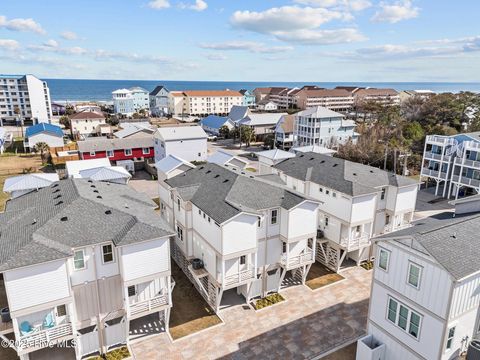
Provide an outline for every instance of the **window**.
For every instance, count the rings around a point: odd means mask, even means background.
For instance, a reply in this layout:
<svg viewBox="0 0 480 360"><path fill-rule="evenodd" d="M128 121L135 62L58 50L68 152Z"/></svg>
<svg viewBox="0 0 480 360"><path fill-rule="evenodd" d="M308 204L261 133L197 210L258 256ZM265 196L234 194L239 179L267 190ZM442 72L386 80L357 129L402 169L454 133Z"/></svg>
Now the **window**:
<svg viewBox="0 0 480 360"><path fill-rule="evenodd" d="M287 251L287 246L286 242L282 242L282 253L286 253Z"/></svg>
<svg viewBox="0 0 480 360"><path fill-rule="evenodd" d="M261 218L258 218L257 225L259 227L261 227Z"/></svg>
<svg viewBox="0 0 480 360"><path fill-rule="evenodd" d="M408 273L408 277L407 281L409 285L411 285L416 288L419 288L422 269L420 266L413 263L409 263Z"/></svg>
<svg viewBox="0 0 480 360"><path fill-rule="evenodd" d="M327 195L329 195L330 191L328 190L326 190L325 193Z"/></svg>
<svg viewBox="0 0 480 360"><path fill-rule="evenodd" d="M323 189L321 186L319 189L320 194L321 193L323 193Z"/></svg>
<svg viewBox="0 0 480 360"><path fill-rule="evenodd" d="M415 338L418 338L421 324L421 316L406 306L400 303L392 298L389 298L387 313L387 319L409 334Z"/></svg>
<svg viewBox="0 0 480 360"><path fill-rule="evenodd" d="M114 151L112 150L107 150L107 157L114 157Z"/></svg>
<svg viewBox="0 0 480 360"><path fill-rule="evenodd" d="M201 153L198 153L198 157L201 157Z"/></svg>
<svg viewBox="0 0 480 360"><path fill-rule="evenodd" d="M332 195L335 199L336 197L336 193L334 192L333 191Z"/></svg>
<svg viewBox="0 0 480 360"><path fill-rule="evenodd" d="M125 156L132 156L132 149L125 149L124 152Z"/></svg>
<svg viewBox="0 0 480 360"><path fill-rule="evenodd" d="M181 202L180 198L177 198L177 208L179 212L181 209Z"/></svg>
<svg viewBox="0 0 480 360"><path fill-rule="evenodd" d="M272 210L271 213L271 225L273 225L277 223L277 220L278 210Z"/></svg>
<svg viewBox="0 0 480 360"><path fill-rule="evenodd" d="M64 305L60 305L56 307L57 316L59 317L66 316L66 306Z"/></svg>
<svg viewBox="0 0 480 360"><path fill-rule="evenodd" d="M95 151L90 151L90 156L95 156Z"/></svg>
<svg viewBox="0 0 480 360"><path fill-rule="evenodd" d="M389 261L390 252L384 249L380 249L379 252L379 256L378 267L386 271L388 271L388 267Z"/></svg>
<svg viewBox="0 0 480 360"><path fill-rule="evenodd" d="M329 218L327 217L324 218L325 222L324 220L325 226L326 227L328 227L329 222Z"/></svg>
<svg viewBox="0 0 480 360"><path fill-rule="evenodd" d="M130 297L135 296L137 292L136 291L136 286L134 285L127 287L128 297Z"/></svg>
<svg viewBox="0 0 480 360"><path fill-rule="evenodd" d="M113 248L111 244L106 244L108 245L103 245L102 247L103 263L109 263L114 261Z"/></svg>
<svg viewBox="0 0 480 360"><path fill-rule="evenodd" d="M183 230L178 224L177 226L177 236L179 240L183 241Z"/></svg>
<svg viewBox="0 0 480 360"><path fill-rule="evenodd" d="M446 345L446 349L451 349L452 347L453 339L454 341L455 329L456 329L455 326L453 327L451 327L448 331Z"/></svg>
<svg viewBox="0 0 480 360"><path fill-rule="evenodd" d="M84 250L78 250L74 252L74 269L76 270L80 270L85 268Z"/></svg>
<svg viewBox="0 0 480 360"><path fill-rule="evenodd" d="M240 257L240 265L245 265L246 263L246 257L247 256L243 255L241 256Z"/></svg>
<svg viewBox="0 0 480 360"><path fill-rule="evenodd" d="M381 200L384 200L385 199L386 189L384 188L382 188L381 193Z"/></svg>

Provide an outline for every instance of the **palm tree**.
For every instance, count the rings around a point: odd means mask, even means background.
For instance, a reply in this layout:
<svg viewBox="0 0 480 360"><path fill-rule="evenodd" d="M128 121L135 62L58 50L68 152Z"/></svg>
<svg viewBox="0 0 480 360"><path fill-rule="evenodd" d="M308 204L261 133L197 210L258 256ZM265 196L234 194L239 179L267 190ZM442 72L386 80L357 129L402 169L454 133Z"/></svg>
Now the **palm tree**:
<svg viewBox="0 0 480 360"><path fill-rule="evenodd" d="M39 152L43 163L45 161L44 157L46 153L48 153L50 149L48 144L44 142L40 142L36 143L33 149L35 153L37 153Z"/></svg>

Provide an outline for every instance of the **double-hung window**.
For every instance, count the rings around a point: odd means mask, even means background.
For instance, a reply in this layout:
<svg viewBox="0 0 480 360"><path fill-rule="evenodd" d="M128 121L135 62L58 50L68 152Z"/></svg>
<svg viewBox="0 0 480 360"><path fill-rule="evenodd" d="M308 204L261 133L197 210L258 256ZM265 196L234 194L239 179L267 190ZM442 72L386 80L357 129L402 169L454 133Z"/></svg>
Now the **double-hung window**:
<svg viewBox="0 0 480 360"><path fill-rule="evenodd" d="M447 336L446 347L447 350L451 349L452 347L453 342L455 334L456 327L454 326L450 328L449 328Z"/></svg>
<svg viewBox="0 0 480 360"><path fill-rule="evenodd" d="M76 270L80 270L85 269L85 255L84 250L76 250L74 253L74 269Z"/></svg>
<svg viewBox="0 0 480 360"><path fill-rule="evenodd" d="M107 150L107 157L112 158L110 157L114 157L114 151L112 150Z"/></svg>
<svg viewBox="0 0 480 360"><path fill-rule="evenodd" d="M418 289L420 285L420 280L422 271L422 267L414 263L410 262L409 264L408 271L408 278L407 280L408 284Z"/></svg>
<svg viewBox="0 0 480 360"><path fill-rule="evenodd" d="M415 338L418 338L420 330L421 324L421 315L410 309L409 307L390 297L388 301L387 315L387 319L407 333Z"/></svg>
<svg viewBox="0 0 480 360"><path fill-rule="evenodd" d="M275 225L277 223L278 209L277 211L276 209L271 211L271 225Z"/></svg>
<svg viewBox="0 0 480 360"><path fill-rule="evenodd" d="M177 236L179 240L183 241L183 230L178 224L177 226Z"/></svg>
<svg viewBox="0 0 480 360"><path fill-rule="evenodd" d="M102 254L103 262L104 264L109 263L114 261L114 259L113 248L111 244L107 244L102 246Z"/></svg>
<svg viewBox="0 0 480 360"><path fill-rule="evenodd" d="M132 156L132 149L125 149L124 151L124 155L127 156Z"/></svg>
<svg viewBox="0 0 480 360"><path fill-rule="evenodd" d="M387 250L380 248L379 250L379 254L378 267L382 269L383 270L388 271L388 266L389 262L390 252Z"/></svg>

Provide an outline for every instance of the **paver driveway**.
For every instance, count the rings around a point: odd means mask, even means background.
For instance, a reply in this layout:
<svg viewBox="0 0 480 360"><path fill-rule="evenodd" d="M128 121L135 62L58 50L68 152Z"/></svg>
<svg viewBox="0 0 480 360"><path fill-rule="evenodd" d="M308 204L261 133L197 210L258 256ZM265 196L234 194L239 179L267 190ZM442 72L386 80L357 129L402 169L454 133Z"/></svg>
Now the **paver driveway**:
<svg viewBox="0 0 480 360"><path fill-rule="evenodd" d="M281 293L287 301L258 312L239 306L223 310L220 315L226 323L188 337L180 339L172 343L165 333L131 345L135 359L285 359L306 359L333 349L337 346L362 335L365 331L370 290L371 274L359 266L345 270L342 274L347 279L330 286L313 291L304 286L292 286Z"/></svg>

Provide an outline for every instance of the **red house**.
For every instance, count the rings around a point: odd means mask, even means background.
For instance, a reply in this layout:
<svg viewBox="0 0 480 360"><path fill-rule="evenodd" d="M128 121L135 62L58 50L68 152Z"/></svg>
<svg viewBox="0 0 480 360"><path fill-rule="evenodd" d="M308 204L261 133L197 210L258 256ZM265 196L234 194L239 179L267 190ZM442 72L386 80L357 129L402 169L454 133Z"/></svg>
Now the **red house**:
<svg viewBox="0 0 480 360"><path fill-rule="evenodd" d="M100 138L94 138L77 143L81 159L107 158L113 162L124 160L142 161L150 158L154 158L154 140L152 135L146 135L146 136L127 138L116 138L112 139Z"/></svg>

